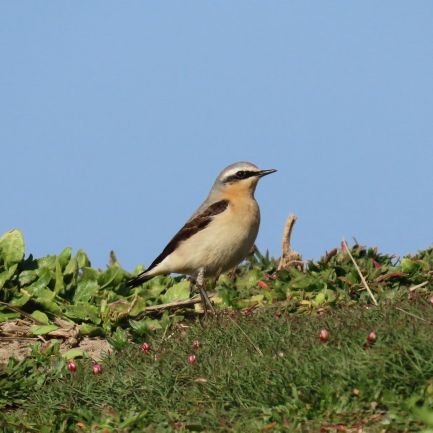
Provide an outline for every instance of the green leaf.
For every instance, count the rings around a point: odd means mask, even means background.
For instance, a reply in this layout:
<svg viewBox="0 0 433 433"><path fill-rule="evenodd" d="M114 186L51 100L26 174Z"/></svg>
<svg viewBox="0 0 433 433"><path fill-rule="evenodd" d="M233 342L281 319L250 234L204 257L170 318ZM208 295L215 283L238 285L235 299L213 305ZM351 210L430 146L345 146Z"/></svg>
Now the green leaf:
<svg viewBox="0 0 433 433"><path fill-rule="evenodd" d="M63 275L75 275L78 269L78 263L76 258L72 258L66 266L63 273L65 274Z"/></svg>
<svg viewBox="0 0 433 433"><path fill-rule="evenodd" d="M63 312L59 305L58 305L52 300L43 297L39 297L35 299L36 303L44 307L47 311L56 315L61 315L64 313Z"/></svg>
<svg viewBox="0 0 433 433"><path fill-rule="evenodd" d="M81 323L79 327L81 336L82 335L95 336L104 336L104 332L102 328L88 323Z"/></svg>
<svg viewBox="0 0 433 433"><path fill-rule="evenodd" d="M88 303L95 297L99 290L99 286L97 282L93 280L80 280L77 286L77 288L73 298L75 303L84 302Z"/></svg>
<svg viewBox="0 0 433 433"><path fill-rule="evenodd" d="M145 308L147 305L145 300L140 297L139 297L131 310L129 315L132 317L134 317L143 312Z"/></svg>
<svg viewBox="0 0 433 433"><path fill-rule="evenodd" d="M10 321L8 320L18 319L20 316L20 314L15 312L11 312L7 313L0 312L0 323Z"/></svg>
<svg viewBox="0 0 433 433"><path fill-rule="evenodd" d="M36 270L25 270L20 273L18 278L20 286L25 286L31 283L37 279L38 278L38 274Z"/></svg>
<svg viewBox="0 0 433 433"><path fill-rule="evenodd" d="M52 255L50 255L41 258L37 260L39 269L40 268L46 268L54 272L55 270L56 260L56 256Z"/></svg>
<svg viewBox="0 0 433 433"><path fill-rule="evenodd" d="M18 229L13 229L0 237L0 260L8 267L14 264L19 262L23 259L25 250L23 234Z"/></svg>
<svg viewBox="0 0 433 433"><path fill-rule="evenodd" d="M79 268L89 267L91 266L90 259L89 261L87 254L81 249L77 251L76 258L78 265Z"/></svg>
<svg viewBox="0 0 433 433"><path fill-rule="evenodd" d="M31 297L29 294L22 291L21 290L21 294L19 297L15 298L12 299L9 304L12 306L17 307L21 307L25 305L31 298Z"/></svg>
<svg viewBox="0 0 433 433"><path fill-rule="evenodd" d="M82 349L74 348L62 354L62 357L68 360L77 358L82 357L86 354L85 353Z"/></svg>
<svg viewBox="0 0 433 433"><path fill-rule="evenodd" d="M6 270L4 272L0 273L0 289L3 288L7 281L10 280L13 275L14 275L18 265L16 264L14 264Z"/></svg>
<svg viewBox="0 0 433 433"><path fill-rule="evenodd" d="M43 268L36 271L39 277L38 280L34 281L30 286L26 287L26 290L30 293L34 294L34 296L39 296L46 297L49 299L54 299L55 293L51 291L48 287L50 283L53 278L53 273L47 268Z"/></svg>
<svg viewBox="0 0 433 433"><path fill-rule="evenodd" d="M49 324L49 320L48 316L44 313L38 310L35 310L35 311L31 313L31 315L35 320L41 324L47 325Z"/></svg>
<svg viewBox="0 0 433 433"><path fill-rule="evenodd" d="M124 278L124 272L121 268L117 266L114 266L109 268L105 271L101 273L98 279L98 282L101 287L101 288L105 288L109 286L115 286L122 282Z"/></svg>
<svg viewBox="0 0 433 433"><path fill-rule="evenodd" d="M30 330L33 335L43 335L48 334L48 333L58 329L59 328L55 325L32 325L30 329Z"/></svg>
<svg viewBox="0 0 433 433"><path fill-rule="evenodd" d="M76 319L84 321L89 321L95 324L101 324L101 319L99 314L99 310L96 306L81 302L74 305L72 305L66 308L65 313L66 316L72 319Z"/></svg>
<svg viewBox="0 0 433 433"><path fill-rule="evenodd" d="M26 292L32 294L34 298L39 298L47 300L54 300L55 297L55 293L48 288L44 286L40 286L31 284L33 285L26 287Z"/></svg>
<svg viewBox="0 0 433 433"><path fill-rule="evenodd" d="M187 300L190 296L190 283L187 281L182 281L172 286L162 295L160 297L163 303L167 303L180 300Z"/></svg>
<svg viewBox="0 0 433 433"><path fill-rule="evenodd" d="M59 258L56 259L55 276L55 281L54 294L58 294L63 291L64 287L64 283L63 279L62 268Z"/></svg>
<svg viewBox="0 0 433 433"><path fill-rule="evenodd" d="M67 266L71 259L72 254L72 250L70 247L66 247L58 256L57 258L59 263L60 263L61 268L63 269Z"/></svg>

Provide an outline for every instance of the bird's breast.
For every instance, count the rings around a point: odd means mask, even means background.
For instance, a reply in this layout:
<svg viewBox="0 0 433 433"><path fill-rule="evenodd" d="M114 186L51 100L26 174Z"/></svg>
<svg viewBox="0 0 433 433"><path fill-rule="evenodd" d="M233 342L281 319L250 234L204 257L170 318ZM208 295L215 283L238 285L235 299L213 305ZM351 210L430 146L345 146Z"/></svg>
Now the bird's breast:
<svg viewBox="0 0 433 433"><path fill-rule="evenodd" d="M176 272L193 274L201 267L205 268L207 275L214 275L232 268L241 262L247 255L253 246L259 229L260 217L259 208L255 200L231 202L225 211L215 216L208 226L180 245L177 256L178 262L183 267Z"/></svg>

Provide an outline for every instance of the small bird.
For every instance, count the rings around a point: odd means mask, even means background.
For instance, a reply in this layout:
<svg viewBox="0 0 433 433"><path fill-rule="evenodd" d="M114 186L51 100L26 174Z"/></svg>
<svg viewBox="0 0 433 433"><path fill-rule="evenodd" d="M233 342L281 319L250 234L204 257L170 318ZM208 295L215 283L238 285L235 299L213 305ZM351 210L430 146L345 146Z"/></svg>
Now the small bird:
<svg viewBox="0 0 433 433"><path fill-rule="evenodd" d="M248 254L254 245L258 232L260 221L260 212L258 204L254 197L254 193L259 179L264 176L276 172L275 169L262 170L252 163L246 162L237 162L226 167L217 177L207 198L185 224L170 241L159 256L152 262L148 268L130 281L128 286L135 287L155 276L163 274L176 273L189 275L194 283L199 290L205 314L208 308L213 312L213 307L207 295L204 285L204 277L212 277L216 281L220 274L238 265Z"/></svg>

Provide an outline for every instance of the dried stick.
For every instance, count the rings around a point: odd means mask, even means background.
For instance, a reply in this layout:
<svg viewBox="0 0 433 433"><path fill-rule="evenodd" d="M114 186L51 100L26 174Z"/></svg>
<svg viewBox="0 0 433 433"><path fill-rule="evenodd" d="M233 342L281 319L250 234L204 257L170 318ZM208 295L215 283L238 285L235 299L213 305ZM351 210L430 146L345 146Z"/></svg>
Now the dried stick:
<svg viewBox="0 0 433 433"><path fill-rule="evenodd" d="M201 298L198 296L193 296L195 297L185 300L175 301L168 303L149 306L144 308L142 312L140 313L139 317L146 313L158 312L173 308L177 308L191 306L201 302ZM216 295L208 295L210 299Z"/></svg>
<svg viewBox="0 0 433 433"><path fill-rule="evenodd" d="M344 244L345 248L355 267L360 277L363 284L371 298L375 306L379 305L378 304L377 301L372 292L358 265L352 255L348 246L347 242L343 239L342 243Z"/></svg>
<svg viewBox="0 0 433 433"><path fill-rule="evenodd" d="M290 214L286 222L283 233L282 242L282 255L279 262L277 270L286 269L291 266L295 266L302 270L303 268L303 261L301 256L297 251L292 250L291 245L291 237L294 225L297 219L297 216L293 214Z"/></svg>

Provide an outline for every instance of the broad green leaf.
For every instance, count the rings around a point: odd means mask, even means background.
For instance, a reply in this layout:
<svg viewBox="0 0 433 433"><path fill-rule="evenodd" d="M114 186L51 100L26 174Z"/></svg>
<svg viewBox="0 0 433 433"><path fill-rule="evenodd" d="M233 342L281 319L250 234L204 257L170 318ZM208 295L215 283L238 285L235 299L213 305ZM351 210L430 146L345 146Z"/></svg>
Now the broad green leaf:
<svg viewBox="0 0 433 433"><path fill-rule="evenodd" d="M0 289L3 288L3 287L8 280L14 275L18 265L16 264L13 265L3 272L0 273Z"/></svg>
<svg viewBox="0 0 433 433"><path fill-rule="evenodd" d="M190 283L187 281L182 281L172 286L162 295L160 297L163 303L167 303L179 300L184 300L189 298L190 294Z"/></svg>
<svg viewBox="0 0 433 433"><path fill-rule="evenodd" d="M39 297L35 299L36 303L44 307L47 311L56 315L62 315L63 313L62 308L53 301L44 297Z"/></svg>
<svg viewBox="0 0 433 433"><path fill-rule="evenodd" d="M318 306L322 305L326 300L326 295L325 291L320 291L316 296L314 300L315 305Z"/></svg>
<svg viewBox="0 0 433 433"><path fill-rule="evenodd" d="M66 269L65 268L71 259L72 254L72 250L70 247L66 247L58 256L58 262L59 262L62 269Z"/></svg>
<svg viewBox="0 0 433 433"><path fill-rule="evenodd" d="M31 298L31 297L29 294L22 291L21 290L21 294L19 297L15 298L12 299L9 304L12 306L17 307L21 307L25 305Z"/></svg>
<svg viewBox="0 0 433 433"><path fill-rule="evenodd" d="M80 280L77 286L77 288L73 298L75 303L84 302L88 303L95 297L99 290L99 286L97 282L93 280Z"/></svg>
<svg viewBox="0 0 433 433"><path fill-rule="evenodd" d="M258 281L263 277L262 272L256 269L252 269L237 279L236 284L237 288L242 290L245 289L249 289L256 286Z"/></svg>
<svg viewBox="0 0 433 433"><path fill-rule="evenodd" d="M20 314L15 312L11 312L3 313L5 312L0 312L0 323L9 321L10 320L18 319L20 316Z"/></svg>
<svg viewBox="0 0 433 433"><path fill-rule="evenodd" d="M101 288L105 288L109 286L114 286L118 284L123 281L124 271L119 267L115 266L109 268L105 271L101 273L98 279L98 282L101 287Z"/></svg>
<svg viewBox="0 0 433 433"><path fill-rule="evenodd" d="M264 295L262 294L256 294L258 295L254 295L249 298L250 303L261 303L264 299Z"/></svg>
<svg viewBox="0 0 433 433"><path fill-rule="evenodd" d="M76 258L78 265L79 268L89 267L91 266L90 259L89 261L87 254L81 249L77 251Z"/></svg>
<svg viewBox="0 0 433 433"><path fill-rule="evenodd" d="M56 256L54 255L48 255L37 260L39 269L40 268L46 268L54 272L55 270L56 260Z"/></svg>
<svg viewBox="0 0 433 433"><path fill-rule="evenodd" d="M163 328L159 320L146 318L148 319L143 319L142 321L149 331L152 331Z"/></svg>
<svg viewBox="0 0 433 433"><path fill-rule="evenodd" d="M41 324L48 325L49 323L49 319L47 315L45 313L38 310L36 310L32 312L31 315L35 320Z"/></svg>
<svg viewBox="0 0 433 433"><path fill-rule="evenodd" d="M62 357L68 360L77 358L82 357L86 354L85 353L82 349L74 348L62 354Z"/></svg>
<svg viewBox="0 0 433 433"><path fill-rule="evenodd" d="M102 328L88 323L83 323L79 325L81 335L96 336L104 336L104 332Z"/></svg>
<svg viewBox="0 0 433 433"><path fill-rule="evenodd" d="M99 271L93 268L89 267L85 267L80 270L80 279L83 280L93 280L97 281L99 277L100 273Z"/></svg>
<svg viewBox="0 0 433 433"><path fill-rule="evenodd" d="M76 319L84 321L89 321L95 324L101 324L101 319L99 314L99 310L96 306L81 302L74 305L68 306L65 311L66 316L72 319Z"/></svg>
<svg viewBox="0 0 433 433"><path fill-rule="evenodd" d="M58 294L62 292L64 288L64 283L63 279L62 268L59 258L56 259L55 274L55 281L54 294Z"/></svg>
<svg viewBox="0 0 433 433"><path fill-rule="evenodd" d="M76 274L76 273L78 269L78 263L76 258L72 258L66 266L63 273L65 274L63 275L71 275Z"/></svg>
<svg viewBox="0 0 433 433"><path fill-rule="evenodd" d="M48 289L49 284L55 275L47 268L43 268L36 271L39 278L30 285L25 288L30 293L34 294L34 296L39 296L46 297L49 299L54 299L55 293Z"/></svg>
<svg viewBox="0 0 433 433"><path fill-rule="evenodd" d="M20 286L25 286L31 283L37 279L38 278L38 274L36 270L25 270L20 273L18 278Z"/></svg>
<svg viewBox="0 0 433 433"><path fill-rule="evenodd" d="M142 297L138 298L130 312L130 316L133 317L134 317L143 312L146 306L146 302Z"/></svg>
<svg viewBox="0 0 433 433"><path fill-rule="evenodd" d="M55 325L51 325L32 325L30 329L31 333L34 335L43 335L48 334L48 333L58 329L59 328Z"/></svg>
<svg viewBox="0 0 433 433"><path fill-rule="evenodd" d="M107 308L101 309L101 315L104 314L104 318L108 316L111 320L117 320L120 318L127 316L129 314L128 312L131 306L130 303L125 300L119 300L108 304Z"/></svg>
<svg viewBox="0 0 433 433"><path fill-rule="evenodd" d="M31 285L26 287L26 292L32 294L33 297L40 298L48 300L54 300L55 296L55 293L48 288L44 286L41 286L33 284Z"/></svg>
<svg viewBox="0 0 433 433"><path fill-rule="evenodd" d="M0 262L5 263L6 267L10 267L9 266L19 262L23 259L25 250L23 234L18 229L13 229L0 237Z"/></svg>
<svg viewBox="0 0 433 433"><path fill-rule="evenodd" d="M142 292L141 295L147 299L154 299L158 298L163 291L166 290L167 286L164 282L160 281L160 277L156 277L156 278L146 283L145 284L145 288Z"/></svg>

